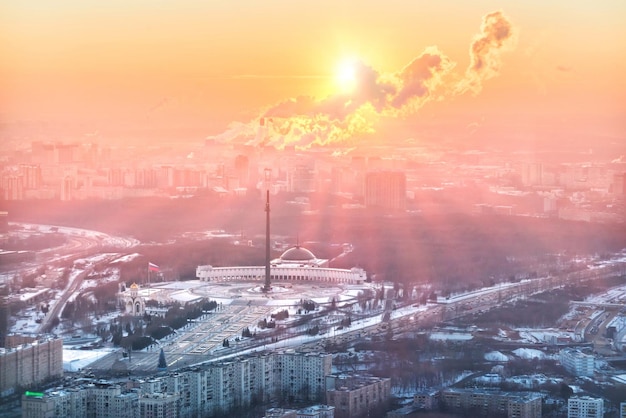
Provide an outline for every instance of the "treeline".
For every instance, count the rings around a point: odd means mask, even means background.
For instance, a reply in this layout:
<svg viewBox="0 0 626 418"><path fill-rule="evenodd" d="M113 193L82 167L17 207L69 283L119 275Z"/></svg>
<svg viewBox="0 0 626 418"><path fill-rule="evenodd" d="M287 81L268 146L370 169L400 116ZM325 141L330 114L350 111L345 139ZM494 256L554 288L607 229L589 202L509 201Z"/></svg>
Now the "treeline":
<svg viewBox="0 0 626 418"><path fill-rule="evenodd" d="M13 235L9 235L7 239L3 243L3 250L16 251L34 251L51 248L63 245L67 241L67 237L65 235L58 233L51 232L47 233L38 233L18 238Z"/></svg>

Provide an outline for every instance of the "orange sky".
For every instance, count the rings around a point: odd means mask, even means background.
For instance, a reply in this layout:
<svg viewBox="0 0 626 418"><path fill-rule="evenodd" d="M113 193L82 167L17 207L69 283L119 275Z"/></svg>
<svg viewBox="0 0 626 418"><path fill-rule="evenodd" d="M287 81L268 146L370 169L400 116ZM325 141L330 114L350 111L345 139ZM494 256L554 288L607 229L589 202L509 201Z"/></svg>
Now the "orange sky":
<svg viewBox="0 0 626 418"><path fill-rule="evenodd" d="M308 95L326 107L325 100L342 92L335 76L339 62L349 57L361 61L364 69L382 77L396 75L431 45L451 66L441 70L442 80L428 79L428 100L423 95L397 115L390 104L403 88L410 90L406 80L395 79L389 101L374 110L360 108L354 103L372 103L362 90L348 102L355 110L343 119L345 129L353 115L393 118L448 111L472 113L472 118L490 119L502 114L521 115L521 120L574 118L578 122L588 119L591 127L622 134L626 125L626 3L620 0L596 2L536 1L343 1L192 1L124 0L92 1L76 0L38 1L6 0L0 6L0 122L41 121L80 126L87 130L108 127L191 127L216 135L232 121L251 122L282 101ZM501 10L513 31L501 47L490 49L496 67L475 77L466 71L471 64L470 47L480 32L484 15ZM458 87L473 78L471 90Z"/></svg>

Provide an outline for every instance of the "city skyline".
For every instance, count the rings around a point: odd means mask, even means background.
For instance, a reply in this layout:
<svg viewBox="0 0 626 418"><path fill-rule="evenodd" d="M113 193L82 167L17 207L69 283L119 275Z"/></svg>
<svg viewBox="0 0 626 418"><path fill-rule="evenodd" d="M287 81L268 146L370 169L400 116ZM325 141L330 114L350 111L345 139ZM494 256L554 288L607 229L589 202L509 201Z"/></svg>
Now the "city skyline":
<svg viewBox="0 0 626 418"><path fill-rule="evenodd" d="M5 58L0 65L4 106L0 118L8 133L19 132L23 123L47 123L58 136L99 132L191 132L196 136L256 144L263 140L278 147L293 145L304 148L321 144L341 144L374 134L374 142L415 133L427 131L437 139L450 138L457 141L496 132L565 142L574 131L591 139L603 136L618 138L623 129L626 84L623 78L626 31L620 23L625 7L617 1L575 6L561 1L549 4L482 1L471 5L452 1L432 5L391 2L294 4L280 1L233 4L205 4L191 0L182 3L113 2L96 6L68 0L51 4L25 4L13 1L2 6L2 54ZM260 140L257 131L261 123L269 133Z"/></svg>

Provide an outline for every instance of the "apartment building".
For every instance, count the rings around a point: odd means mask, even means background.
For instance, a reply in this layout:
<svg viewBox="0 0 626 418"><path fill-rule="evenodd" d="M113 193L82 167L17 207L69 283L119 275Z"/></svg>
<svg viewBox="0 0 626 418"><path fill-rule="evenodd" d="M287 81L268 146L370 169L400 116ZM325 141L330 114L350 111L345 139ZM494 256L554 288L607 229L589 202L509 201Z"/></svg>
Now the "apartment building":
<svg viewBox="0 0 626 418"><path fill-rule="evenodd" d="M100 382L82 384L75 387L51 390L44 393L32 392L26 392L22 397L22 417L28 418L69 417L126 418L139 418L140 410L139 395L138 391L126 391L122 386L101 380Z"/></svg>
<svg viewBox="0 0 626 418"><path fill-rule="evenodd" d="M374 411L381 411L386 409L390 398L391 390L391 379L368 376L326 375L326 403L335 408L335 418L351 418L366 417Z"/></svg>
<svg viewBox="0 0 626 418"><path fill-rule="evenodd" d="M594 398L587 396L583 396L579 397L572 397L568 399L568 418L602 418L604 415L604 401L600 398Z"/></svg>
<svg viewBox="0 0 626 418"><path fill-rule="evenodd" d="M51 378L63 377L62 348L62 339L52 337L38 338L29 337L21 340L22 342L15 345L11 343L11 337L7 337L7 348L0 348L0 396L10 394L18 387L28 387Z"/></svg>

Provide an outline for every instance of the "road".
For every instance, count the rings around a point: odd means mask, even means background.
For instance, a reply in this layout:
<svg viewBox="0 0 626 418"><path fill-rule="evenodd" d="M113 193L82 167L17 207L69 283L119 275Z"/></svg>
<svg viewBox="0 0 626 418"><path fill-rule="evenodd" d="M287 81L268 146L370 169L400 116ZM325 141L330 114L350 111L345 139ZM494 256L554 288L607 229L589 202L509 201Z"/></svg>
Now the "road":
<svg viewBox="0 0 626 418"><path fill-rule="evenodd" d="M37 251L35 260L0 266L0 271L4 280L8 280L17 275L24 275L33 274L44 265L67 264L79 258L87 258L92 255L100 253L104 247L109 251L113 249L127 250L139 244L137 240L130 238L116 237L100 232L76 228L58 226L9 222L11 233L22 234L60 233L66 237L65 243L61 246ZM58 318L71 295L79 289L83 281L94 269L97 264L110 262L113 256L93 263L75 274L71 273L66 287L43 319L39 327L39 332L46 333L51 331L53 318Z"/></svg>

